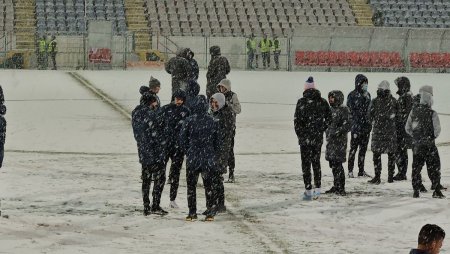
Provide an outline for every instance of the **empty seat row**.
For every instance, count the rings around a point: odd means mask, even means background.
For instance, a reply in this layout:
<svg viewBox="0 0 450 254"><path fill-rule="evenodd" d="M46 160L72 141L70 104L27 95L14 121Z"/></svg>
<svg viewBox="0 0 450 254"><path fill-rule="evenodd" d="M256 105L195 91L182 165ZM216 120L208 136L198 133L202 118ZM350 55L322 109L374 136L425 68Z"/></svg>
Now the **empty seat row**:
<svg viewBox="0 0 450 254"><path fill-rule="evenodd" d="M429 53L431 52L413 52L409 54L409 61L412 68L450 68L450 53L445 52L443 53L435 52Z"/></svg>
<svg viewBox="0 0 450 254"><path fill-rule="evenodd" d="M356 52L352 51L348 52L342 51L296 51L295 64L299 66L308 66L349 67L357 67L380 68L401 68L404 66L399 52Z"/></svg>

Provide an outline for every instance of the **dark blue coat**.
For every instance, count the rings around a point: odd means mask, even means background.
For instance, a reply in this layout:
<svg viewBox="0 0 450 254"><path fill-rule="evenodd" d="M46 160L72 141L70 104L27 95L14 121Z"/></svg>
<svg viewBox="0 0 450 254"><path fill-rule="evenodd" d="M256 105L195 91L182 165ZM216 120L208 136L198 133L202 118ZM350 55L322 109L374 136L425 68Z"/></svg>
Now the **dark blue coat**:
<svg viewBox="0 0 450 254"><path fill-rule="evenodd" d="M167 142L167 149L179 149L179 134L181 130L182 125L184 121L190 114L190 110L186 107L184 105L178 106L173 103L171 103L162 107L161 110L163 117L165 121L165 126L164 135Z"/></svg>
<svg viewBox="0 0 450 254"><path fill-rule="evenodd" d="M191 80L186 88L186 100L184 104L187 108L191 109L195 104L196 102L196 98L198 95L200 91L200 86L195 80Z"/></svg>
<svg viewBox="0 0 450 254"><path fill-rule="evenodd" d="M164 163L165 152L166 148L166 142L164 134L164 121L160 110L151 110L149 106L143 105L139 105L132 111L132 124L134 135L138 148L139 160L142 165L147 166L160 163Z"/></svg>
<svg viewBox="0 0 450 254"><path fill-rule="evenodd" d="M208 105L204 96L198 96L196 105L191 109L191 116L184 121L180 134L180 142L186 154L186 160L187 170L191 170L195 171L199 170L203 172L209 172L218 170L218 166L217 163L220 145L220 140L218 132L217 122L212 117L207 114Z"/></svg>
<svg viewBox="0 0 450 254"><path fill-rule="evenodd" d="M196 60L192 58L192 59L189 60L189 61L191 68L191 73L190 78L194 80L198 80L199 74L199 69L198 64Z"/></svg>
<svg viewBox="0 0 450 254"><path fill-rule="evenodd" d="M4 116L6 113L6 106L2 104L0 104L0 169L2 166L4 154L4 148L6 133L6 121L4 117ZM1 97L0 99L1 101Z"/></svg>
<svg viewBox="0 0 450 254"><path fill-rule="evenodd" d="M297 134L299 145L321 146L323 143L323 135L331 121L331 110L327 101L321 97L320 91L316 89L308 89L303 92L303 97L298 100L294 117L294 125L296 134Z"/></svg>
<svg viewBox="0 0 450 254"><path fill-rule="evenodd" d="M347 98L347 107L349 107L352 126L351 127L351 134L369 134L372 127L370 121L368 117L368 112L369 106L371 102L371 97L369 92L364 91L360 88L356 88L351 92L350 92Z"/></svg>

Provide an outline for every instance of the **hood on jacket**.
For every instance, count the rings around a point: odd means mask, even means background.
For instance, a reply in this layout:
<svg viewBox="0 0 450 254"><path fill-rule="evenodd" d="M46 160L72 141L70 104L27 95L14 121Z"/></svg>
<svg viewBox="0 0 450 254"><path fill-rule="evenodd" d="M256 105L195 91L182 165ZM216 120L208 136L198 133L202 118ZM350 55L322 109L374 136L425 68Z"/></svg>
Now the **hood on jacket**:
<svg viewBox="0 0 450 254"><path fill-rule="evenodd" d="M219 56L221 55L221 51L219 46L211 46L209 51L211 56Z"/></svg>
<svg viewBox="0 0 450 254"><path fill-rule="evenodd" d="M1 104L0 107L0 115L5 115L7 110L6 106L3 104Z"/></svg>
<svg viewBox="0 0 450 254"><path fill-rule="evenodd" d="M420 104L427 105L430 107L432 107L434 102L433 98L433 94L428 91L424 90L421 90L420 93Z"/></svg>
<svg viewBox="0 0 450 254"><path fill-rule="evenodd" d="M222 109L225 105L225 98L224 94L220 93L216 93L212 95L211 98L213 98L217 101L219 106L218 110Z"/></svg>
<svg viewBox="0 0 450 254"><path fill-rule="evenodd" d="M226 79L222 79L224 80L221 80L219 84L217 86L218 90L220 88L218 87L223 87L227 90L225 91L231 91L231 84L230 80Z"/></svg>
<svg viewBox="0 0 450 254"><path fill-rule="evenodd" d="M362 90L362 86L364 83L368 83L368 80L366 76L362 74L358 74L355 78L355 89L358 90Z"/></svg>
<svg viewBox="0 0 450 254"><path fill-rule="evenodd" d="M320 98L321 96L321 95L320 91L314 88L309 88L311 89L304 90L303 95L304 98L314 99L316 98Z"/></svg>
<svg viewBox="0 0 450 254"><path fill-rule="evenodd" d="M186 92L180 89L177 89L173 94L172 96L172 100L173 102L175 98L178 98L183 100L184 103L186 100Z"/></svg>
<svg viewBox="0 0 450 254"><path fill-rule="evenodd" d="M398 88L397 94L401 95L405 94L410 91L410 87L411 87L409 79L406 77L403 76L396 78L394 82Z"/></svg>
<svg viewBox="0 0 450 254"><path fill-rule="evenodd" d="M206 97L203 95L197 95L199 96L195 97L191 110L192 115L197 114L206 114L208 110L208 105Z"/></svg>
<svg viewBox="0 0 450 254"><path fill-rule="evenodd" d="M147 106L152 103L158 101L157 97L149 92L144 92L146 93L143 93L140 99L140 104L146 106Z"/></svg>
<svg viewBox="0 0 450 254"><path fill-rule="evenodd" d="M178 48L176 52L176 56L185 58L186 54L186 48L181 47L179 48Z"/></svg>
<svg viewBox="0 0 450 254"><path fill-rule="evenodd" d="M139 91L142 96L145 92L146 93L150 91L150 88L147 86L141 86L139 90Z"/></svg>
<svg viewBox="0 0 450 254"><path fill-rule="evenodd" d="M328 97L329 99L330 97L334 98L334 102L329 104L333 107L338 107L342 105L344 102L344 95L341 91L337 90L332 90L334 91L329 92Z"/></svg>
<svg viewBox="0 0 450 254"><path fill-rule="evenodd" d="M187 87L186 88L186 95L191 96L197 96L199 94L200 90L200 86L194 79L190 80Z"/></svg>
<svg viewBox="0 0 450 254"><path fill-rule="evenodd" d="M189 60L194 58L194 54L195 55L193 51L189 48L187 48L187 50L186 55Z"/></svg>

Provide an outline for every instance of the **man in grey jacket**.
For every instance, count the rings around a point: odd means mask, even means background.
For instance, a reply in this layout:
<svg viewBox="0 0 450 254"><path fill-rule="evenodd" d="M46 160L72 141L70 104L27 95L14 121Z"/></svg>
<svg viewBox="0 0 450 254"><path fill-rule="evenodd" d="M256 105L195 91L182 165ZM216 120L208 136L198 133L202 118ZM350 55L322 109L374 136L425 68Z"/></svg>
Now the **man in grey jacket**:
<svg viewBox="0 0 450 254"><path fill-rule="evenodd" d="M230 153L228 159L229 174L228 183L234 183L235 178L234 175L235 164L234 147L234 142L236 131L236 115L241 113L241 106L237 94L231 91L231 83L229 79L224 79L217 85L218 91L225 95L225 104L232 108L233 114L233 130L231 144Z"/></svg>
<svg viewBox="0 0 450 254"><path fill-rule="evenodd" d="M422 168L426 162L428 174L432 183L432 189L434 189L433 198L442 198L446 197L442 194L440 181L441 175L440 169L441 169L440 159L438 150L435 144L435 139L440 135L441 129L438 114L432 109L433 101L433 88L430 86L424 86L419 89L420 97L420 104L414 107L409 115L405 128L406 132L413 138L413 149L412 182L414 192L413 197L418 199L420 192L420 188L422 184L421 178L420 176Z"/></svg>

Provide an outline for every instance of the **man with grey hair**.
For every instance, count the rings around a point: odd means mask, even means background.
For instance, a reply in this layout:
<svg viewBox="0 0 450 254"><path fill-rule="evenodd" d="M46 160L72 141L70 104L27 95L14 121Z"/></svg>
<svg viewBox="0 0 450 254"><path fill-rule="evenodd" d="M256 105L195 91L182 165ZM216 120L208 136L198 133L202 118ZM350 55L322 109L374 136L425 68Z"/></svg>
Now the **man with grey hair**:
<svg viewBox="0 0 450 254"><path fill-rule="evenodd" d="M434 140L440 135L441 130L439 118L438 114L432 109L433 101L433 87L429 86L422 86L419 91L420 97L420 104L414 107L409 115L405 128L406 132L413 138L413 148L412 183L414 192L413 197L418 199L422 183L420 175L422 168L426 162L427 166L428 174L432 183L432 189L434 189L433 198L442 198L446 197L442 194L440 181L441 175L440 171L441 167L439 154Z"/></svg>

